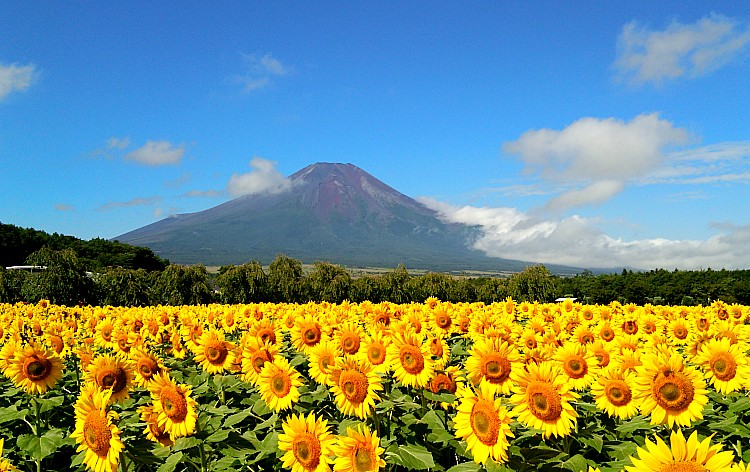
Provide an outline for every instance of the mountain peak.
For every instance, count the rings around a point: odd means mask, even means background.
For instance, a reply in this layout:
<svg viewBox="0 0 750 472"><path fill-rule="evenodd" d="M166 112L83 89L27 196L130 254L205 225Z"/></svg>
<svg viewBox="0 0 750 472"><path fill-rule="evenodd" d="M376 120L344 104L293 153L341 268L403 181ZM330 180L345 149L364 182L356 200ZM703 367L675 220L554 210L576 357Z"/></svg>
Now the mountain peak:
<svg viewBox="0 0 750 472"><path fill-rule="evenodd" d="M117 237L118 241L149 247L160 256L179 263L201 263L207 265L239 264L253 259L268 264L277 254L282 253L307 263L321 260L356 267L394 267L401 263L415 269L445 270L498 268L499 260L505 268L524 268L526 263L491 258L468 247L475 234L475 228L454 224L447 224L438 218L436 212L389 186L353 164L319 162L306 167L289 176L292 186L284 192L242 196L203 211L162 220Z"/></svg>

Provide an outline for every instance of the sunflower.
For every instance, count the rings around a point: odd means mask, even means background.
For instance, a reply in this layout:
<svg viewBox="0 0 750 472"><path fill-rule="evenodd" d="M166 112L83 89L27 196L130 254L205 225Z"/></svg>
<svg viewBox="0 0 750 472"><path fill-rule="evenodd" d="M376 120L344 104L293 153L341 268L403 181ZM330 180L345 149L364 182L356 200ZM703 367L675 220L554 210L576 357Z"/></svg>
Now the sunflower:
<svg viewBox="0 0 750 472"><path fill-rule="evenodd" d="M117 402L129 398L129 391L132 385L133 379L133 370L129 361L121 359L111 354L103 354L94 358L89 365L85 376L85 380L93 382L102 390L110 389L112 392L109 401L113 402Z"/></svg>
<svg viewBox="0 0 750 472"><path fill-rule="evenodd" d="M590 390L595 399L597 407L605 412L611 417L622 419L627 419L636 415L638 402L634 399L634 393L631 387L634 383L635 374L631 372L624 373L619 365L611 365L601 371L595 382L591 385Z"/></svg>
<svg viewBox="0 0 750 472"><path fill-rule="evenodd" d="M428 333L425 342L428 344L430 353L432 355L436 370L437 369L443 368L448 362L450 358L450 350L443 334L438 333L434 334Z"/></svg>
<svg viewBox="0 0 750 472"><path fill-rule="evenodd" d="M169 372L161 372L155 376L149 384L149 388L153 402L153 412L158 415L157 420L158 428L162 431L168 433L171 439L188 436L194 433L198 417L196 401L191 397L191 387L184 384L176 384L171 378Z"/></svg>
<svg viewBox="0 0 750 472"><path fill-rule="evenodd" d="M520 346L522 346L525 351L534 350L542 344L542 335L530 328L525 328L521 334L519 342Z"/></svg>
<svg viewBox="0 0 750 472"><path fill-rule="evenodd" d="M386 464L382 457L384 450L379 444L379 437L365 426L359 425L356 430L350 427L347 427L345 436L339 436L337 442L333 447L333 451L336 457L334 464L334 470L338 472L364 472L377 471L381 468L385 468Z"/></svg>
<svg viewBox="0 0 750 472"><path fill-rule="evenodd" d="M320 323L308 315L295 321L293 329L291 331L291 340L292 344L297 351L305 354L309 354L310 350L315 346L322 341L325 335L322 327Z"/></svg>
<svg viewBox="0 0 750 472"><path fill-rule="evenodd" d="M264 365L268 362L272 362L278 353L278 349L277 345L271 343L270 340L265 341L261 341L261 338L253 336L247 336L242 347L241 363L242 379L252 385L256 385Z"/></svg>
<svg viewBox="0 0 750 472"><path fill-rule="evenodd" d="M0 373L3 373L5 375L6 371L13 363L15 356L16 351L20 349L19 345L14 339L9 339L0 349Z"/></svg>
<svg viewBox="0 0 750 472"><path fill-rule="evenodd" d="M311 378L316 382L323 385L328 385L331 368L336 365L336 361L341 355L340 351L336 348L336 344L330 340L319 344L312 349L308 358L309 366L308 371Z"/></svg>
<svg viewBox="0 0 750 472"><path fill-rule="evenodd" d="M716 390L725 395L737 390L741 390L750 378L750 366L744 349L738 344L732 344L728 337L719 339L711 339L702 346L694 359L695 363L700 365L705 374Z"/></svg>
<svg viewBox="0 0 750 472"><path fill-rule="evenodd" d="M300 395L299 388L302 384L300 375L295 368L290 365L286 358L278 355L273 361L265 363L259 375L257 386L260 391L262 397L268 407L277 412L282 410L291 408L292 404L298 401Z"/></svg>
<svg viewBox="0 0 750 472"><path fill-rule="evenodd" d="M85 451L84 462L90 470L97 472L112 471L117 472L119 454L123 451L124 445L120 438L120 429L112 423L112 419L117 417L116 413L107 411L106 407L110 400L110 390L101 391L95 384L87 383L83 387L74 407L76 420L75 429L71 436L79 445L76 452Z"/></svg>
<svg viewBox="0 0 750 472"><path fill-rule="evenodd" d="M357 355L362 359L366 360L370 363L375 371L382 374L389 371L391 365L388 361L387 352L392 339L385 335L383 331L375 329L368 335L365 338L362 346Z"/></svg>
<svg viewBox="0 0 750 472"><path fill-rule="evenodd" d="M356 322L351 321L343 323L339 326L334 335L334 340L337 348L345 354L350 355L355 355L359 351L364 333L363 329Z"/></svg>
<svg viewBox="0 0 750 472"><path fill-rule="evenodd" d="M594 328L594 332L598 337L598 338L607 343L608 343L614 340L617 333L608 320L604 320L597 324L598 325Z"/></svg>
<svg viewBox="0 0 750 472"><path fill-rule="evenodd" d="M445 370L435 371L434 375L430 380L426 388L435 393L447 392L453 394L455 394L461 384L462 385L465 379L461 375L459 366L448 366Z"/></svg>
<svg viewBox="0 0 750 472"><path fill-rule="evenodd" d="M199 363L203 370L211 374L216 374L225 372L230 369L236 356L235 351L236 346L235 344L225 340L223 331L211 328L204 331L200 337L194 349L195 355L195 362Z"/></svg>
<svg viewBox="0 0 750 472"><path fill-rule="evenodd" d="M601 368L608 366L612 359L614 346L610 343L608 343L602 340L596 340L595 342L586 345L587 349L595 358L597 366Z"/></svg>
<svg viewBox="0 0 750 472"><path fill-rule="evenodd" d="M670 428L674 425L689 427L693 421L703 418L702 410L708 401L705 383L699 371L692 367L686 366L681 354L673 353L669 358L657 355L649 355L644 358L644 364L636 368L635 388L637 400L641 401L640 408L644 415L651 414L651 424L668 424Z"/></svg>
<svg viewBox="0 0 750 472"><path fill-rule="evenodd" d="M115 327L109 318L105 318L97 324L96 329L96 334L95 341L98 346L105 348L114 348L114 339L113 335L114 333Z"/></svg>
<svg viewBox="0 0 750 472"><path fill-rule="evenodd" d="M283 432L278 435L278 449L284 453L281 459L284 467L289 468L294 472L327 472L331 470L330 466L331 462L330 456L336 439L330 432L326 420L316 418L314 413L310 412L308 416L292 414L287 420L282 423Z"/></svg>
<svg viewBox="0 0 750 472"><path fill-rule="evenodd" d="M520 355L515 346L499 339L488 338L476 341L469 351L470 356L466 359L465 366L469 379L475 386L486 385L495 393L506 395L510 393L513 383L510 377L512 372L523 368Z"/></svg>
<svg viewBox="0 0 750 472"><path fill-rule="evenodd" d="M159 443L163 446L170 447L174 445L174 442L167 431L158 424L159 413L155 411L153 405L145 405L138 408L141 419L146 425L144 432L148 440Z"/></svg>
<svg viewBox="0 0 750 472"><path fill-rule="evenodd" d="M599 370L596 357L587 350L586 347L575 342L567 342L555 352L553 359L567 379L567 383L575 390L580 391L586 389L594 382Z"/></svg>
<svg viewBox="0 0 750 472"><path fill-rule="evenodd" d="M684 345L689 343L691 335L693 335L696 330L694 326L689 324L687 320L682 318L675 318L666 325L665 332L672 344L679 345Z"/></svg>
<svg viewBox="0 0 750 472"><path fill-rule="evenodd" d="M6 376L11 379L16 386L30 394L42 394L53 387L56 383L62 379L62 362L59 357L49 350L36 343L15 349L13 359L5 372Z"/></svg>
<svg viewBox="0 0 750 472"><path fill-rule="evenodd" d="M2 458L2 453L4 445L4 439L0 437L0 472L12 472L17 471L17 468L8 461Z"/></svg>
<svg viewBox="0 0 750 472"><path fill-rule="evenodd" d="M389 347L388 354L388 361L392 367L394 376L398 381L405 385L420 387L424 387L432 376L434 368L434 364L430 356L429 346L423 342L423 336L408 331L394 335L393 340Z"/></svg>
<svg viewBox="0 0 750 472"><path fill-rule="evenodd" d="M453 318L454 314L452 305L447 303L443 303L436 306L429 315L429 322L434 331L447 336L448 335L455 331L455 326Z"/></svg>
<svg viewBox="0 0 750 472"><path fill-rule="evenodd" d="M329 379L331 386L331 390L334 395L337 406L344 414L365 419L375 406L375 402L381 400L376 391L383 390L380 376L374 371L369 363L352 357L338 360L335 366L331 368Z"/></svg>
<svg viewBox="0 0 750 472"><path fill-rule="evenodd" d="M711 445L711 438L707 438L702 441L698 440L697 431L693 431L686 441L681 429L671 432L669 447L660 437L655 436L656 442L652 442L646 437L644 448L638 446L637 451L639 458L629 457L633 465L624 467L629 472L635 472L702 471L709 472L730 471L733 465L734 455L732 451L721 451L722 446L718 444Z"/></svg>
<svg viewBox="0 0 750 472"><path fill-rule="evenodd" d="M466 440L468 448L471 452L475 462L484 464L489 456L496 462L502 463L508 460L509 439L514 437L510 428L511 416L505 407L501 405L501 400L495 396L494 390L486 384L480 387L478 395L468 388L464 391L468 393L461 398L454 421L456 430L455 434L458 438Z"/></svg>
<svg viewBox="0 0 750 472"><path fill-rule="evenodd" d="M275 320L265 318L259 321L254 321L248 328L246 332L251 336L259 338L262 343L268 342L273 345L280 345L283 341L283 331L280 325L276 324Z"/></svg>
<svg viewBox="0 0 750 472"><path fill-rule="evenodd" d="M153 377L165 369L162 359L144 347L138 348L133 348L130 353L130 358L134 366L135 380L136 385L146 388Z"/></svg>
<svg viewBox="0 0 750 472"><path fill-rule="evenodd" d="M577 414L569 402L578 399L578 395L570 390L570 386L557 366L548 361L540 364L528 364L526 370L518 370L510 374L517 385L513 389L513 394L509 401L514 405L511 414L528 427L542 430L545 438L552 435L563 436L569 435L576 424Z"/></svg>

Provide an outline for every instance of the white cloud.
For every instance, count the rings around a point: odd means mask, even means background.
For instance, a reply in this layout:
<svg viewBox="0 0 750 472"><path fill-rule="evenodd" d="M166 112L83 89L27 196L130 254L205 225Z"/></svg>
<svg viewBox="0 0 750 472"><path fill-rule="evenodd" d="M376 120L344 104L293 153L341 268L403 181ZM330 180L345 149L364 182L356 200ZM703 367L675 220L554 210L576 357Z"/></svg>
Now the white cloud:
<svg viewBox="0 0 750 472"><path fill-rule="evenodd" d="M131 200L122 202L110 202L103 205L98 208L97 207L97 211L108 211L113 209L140 206L150 206L158 204L162 201L162 197L158 196L153 197L140 198L135 198Z"/></svg>
<svg viewBox="0 0 750 472"><path fill-rule="evenodd" d="M116 137L112 137L107 140L106 149L113 150L111 149L119 150L123 150L127 148L130 144L130 137L120 138Z"/></svg>
<svg viewBox="0 0 750 472"><path fill-rule="evenodd" d="M57 203L56 205L55 203L55 210L57 211L68 212L75 211L75 207L71 205L61 203Z"/></svg>
<svg viewBox="0 0 750 472"><path fill-rule="evenodd" d="M283 64L269 53L259 57L255 54L243 56L247 65L247 72L242 76L237 79L243 84L245 91L251 91L264 88L272 83L272 78L284 76L288 75L292 71L289 67Z"/></svg>
<svg viewBox="0 0 750 472"><path fill-rule="evenodd" d="M580 119L561 130L543 129L526 131L517 140L504 143L502 148L505 153L518 156L525 165L527 174L537 174L543 179L563 187L575 186L551 201L547 209L559 211L578 206L602 203L621 191L627 181L647 175L662 165L667 147L687 143L689 136L686 131L653 113L639 115L629 122L612 118L602 119L589 117Z"/></svg>
<svg viewBox="0 0 750 472"><path fill-rule="evenodd" d="M419 199L424 203L435 210L447 221L480 227L482 234L474 243L474 248L491 256L542 263L553 263L585 268L599 268L632 267L641 269L672 268L686 269L717 268L744 268L750 266L750 226L715 225L716 235L704 240L688 240L648 239L628 241L612 238L597 228L595 220L574 216L557 220L542 220L512 208L496 208L464 206L460 207L428 199Z"/></svg>
<svg viewBox="0 0 750 472"><path fill-rule="evenodd" d="M183 197L194 198L216 198L224 196L224 192L219 191L215 190L208 190L204 191L198 190L191 190L182 195Z"/></svg>
<svg viewBox="0 0 750 472"><path fill-rule="evenodd" d="M34 78L36 67L32 64L20 66L16 64L6 65L0 64L0 100L3 100L6 96L15 91L23 91L30 87Z"/></svg>
<svg viewBox="0 0 750 472"><path fill-rule="evenodd" d="M683 24L675 21L662 31L653 31L634 22L625 25L618 39L619 53L615 65L624 78L629 78L633 83L640 84L648 82L660 83L667 79L673 79L683 76L696 77L708 73L725 65L742 53L750 43L750 26L720 15L712 15L703 18L692 24Z"/></svg>
<svg viewBox="0 0 750 472"><path fill-rule="evenodd" d="M153 166L167 165L174 164L179 164L185 153L184 145L176 146L167 141L147 141L145 145L128 153L125 157L125 159L134 161L143 164Z"/></svg>
<svg viewBox="0 0 750 472"><path fill-rule="evenodd" d="M276 170L276 163L259 157L254 157L249 164L253 170L244 174L233 174L227 186L227 190L230 195L236 197L244 195L259 194L264 193L275 194L288 190L291 186L291 181Z"/></svg>

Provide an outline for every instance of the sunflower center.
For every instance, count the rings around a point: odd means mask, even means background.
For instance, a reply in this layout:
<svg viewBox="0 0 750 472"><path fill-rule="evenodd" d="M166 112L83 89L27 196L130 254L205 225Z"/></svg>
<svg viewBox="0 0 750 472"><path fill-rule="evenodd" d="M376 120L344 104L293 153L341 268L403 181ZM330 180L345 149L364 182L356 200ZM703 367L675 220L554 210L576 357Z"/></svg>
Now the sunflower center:
<svg viewBox="0 0 750 472"><path fill-rule="evenodd" d="M530 349L534 349L537 345L537 342L535 338L530 336L526 338L525 342L525 346Z"/></svg>
<svg viewBox="0 0 750 472"><path fill-rule="evenodd" d="M457 389L456 383L447 375L443 373L438 374L430 381L429 386L430 390L434 393L438 393L441 391L446 391L450 393L455 393Z"/></svg>
<svg viewBox="0 0 750 472"><path fill-rule="evenodd" d="M585 333L586 334L581 335L579 339L581 344L586 344L593 343L595 339L594 338L593 334L589 332Z"/></svg>
<svg viewBox="0 0 750 472"><path fill-rule="evenodd" d="M437 357L442 357L443 355L443 347L438 338L432 338L430 342L430 350L431 354Z"/></svg>
<svg viewBox="0 0 750 472"><path fill-rule="evenodd" d="M223 343L215 343L206 347L205 352L206 359L213 365L222 365L227 357L228 353L227 346Z"/></svg>
<svg viewBox="0 0 750 472"><path fill-rule="evenodd" d="M494 406L485 400L479 400L474 405L470 414L470 421L473 431L476 436L483 444L491 446L496 444L498 439L500 428L500 422L494 409Z"/></svg>
<svg viewBox="0 0 750 472"><path fill-rule="evenodd" d="M605 386L605 394L610 403L618 407L629 404L632 399L632 393L630 388L627 383L621 380L612 380Z"/></svg>
<svg viewBox="0 0 750 472"><path fill-rule="evenodd" d="M679 461L677 462L666 463L660 466L657 472L703 472L707 470L701 465L695 462L689 461Z"/></svg>
<svg viewBox="0 0 750 472"><path fill-rule="evenodd" d="M375 459L373 456L373 451L367 447L357 447L352 456L352 462L353 468L355 472L368 472L373 470L375 465Z"/></svg>
<svg viewBox="0 0 750 472"><path fill-rule="evenodd" d="M563 365L565 371L569 377L576 379L584 377L588 372L588 367L586 361L581 356L576 356L566 361Z"/></svg>
<svg viewBox="0 0 750 472"><path fill-rule="evenodd" d="M424 368L424 358L421 352L417 347L410 345L405 345L401 348L400 359L401 364L407 373L414 375L421 373Z"/></svg>
<svg viewBox="0 0 750 472"><path fill-rule="evenodd" d="M505 357L495 353L492 353L485 356L485 361L482 366L482 372L488 381L494 384L500 384L504 382L509 378L511 371L511 362Z"/></svg>
<svg viewBox="0 0 750 472"><path fill-rule="evenodd" d="M556 421L562 415L562 408L561 399L559 394L552 385L546 382L532 382L527 389L529 401L528 404L530 410L534 416L543 421Z"/></svg>
<svg viewBox="0 0 750 472"><path fill-rule="evenodd" d="M269 354L264 350L258 350L252 354L252 366L256 373L260 373L262 369L266 362L270 362L272 361Z"/></svg>
<svg viewBox="0 0 750 472"><path fill-rule="evenodd" d="M711 366L714 376L720 380L725 381L731 380L736 376L737 364L734 358L730 354L722 352L718 354L712 362Z"/></svg>
<svg viewBox="0 0 750 472"><path fill-rule="evenodd" d="M363 402L367 395L368 389L368 381L365 374L356 370L348 369L341 372L339 379L339 385L344 395L348 401L355 404L359 404Z"/></svg>
<svg viewBox="0 0 750 472"><path fill-rule="evenodd" d="M104 327L102 330L102 337L105 341L109 342L111 339L112 332L112 328L110 327Z"/></svg>
<svg viewBox="0 0 750 472"><path fill-rule="evenodd" d="M673 333L676 338L680 339L684 339L687 337L688 333L687 329L683 326L679 325L673 329Z"/></svg>
<svg viewBox="0 0 750 472"><path fill-rule="evenodd" d="M692 403L694 396L694 388L691 382L682 373L671 373L668 375L660 374L655 380L652 388L652 392L656 402L666 410L673 411L680 411L685 409Z"/></svg>
<svg viewBox="0 0 750 472"><path fill-rule="evenodd" d="M646 334L650 334L656 331L656 324L652 321L647 321L646 323L645 321L643 328L646 333Z"/></svg>
<svg viewBox="0 0 750 472"><path fill-rule="evenodd" d="M106 417L103 416L99 410L92 410L86 417L83 428L83 436L88 448L100 457L106 457L110 448L110 441L113 437Z"/></svg>
<svg viewBox="0 0 750 472"><path fill-rule="evenodd" d="M605 351L598 351L595 355L599 367L605 367L609 364L610 360L610 354Z"/></svg>
<svg viewBox="0 0 750 472"><path fill-rule="evenodd" d="M615 334L613 330L609 328L604 328L600 333L600 335L603 340L608 342L613 340L615 336Z"/></svg>
<svg viewBox="0 0 750 472"><path fill-rule="evenodd" d="M103 369L97 376L97 384L103 389L112 389L112 394L115 394L121 391L127 385L127 375L125 371L122 367L118 366L114 368Z"/></svg>
<svg viewBox="0 0 750 472"><path fill-rule="evenodd" d="M319 326L311 326L304 330L303 335L303 341L306 345L311 346L316 345L320 341L321 337L321 332Z"/></svg>
<svg viewBox="0 0 750 472"><path fill-rule="evenodd" d="M344 352L348 354L354 354L358 352L360 345L360 340L359 336L354 333L346 333L342 338L341 345Z"/></svg>
<svg viewBox="0 0 750 472"><path fill-rule="evenodd" d="M64 343L62 338L58 335L54 335L50 337L49 341L53 348L56 353L59 354L61 353L64 347ZM0 327L0 338L2 338L2 330Z"/></svg>
<svg viewBox="0 0 750 472"><path fill-rule="evenodd" d="M368 349L367 353L369 362L373 365L378 365L382 364L385 360L385 349L380 345L371 345Z"/></svg>
<svg viewBox="0 0 750 472"><path fill-rule="evenodd" d="M319 440L312 434L305 432L300 435L293 443L293 453L298 462L307 470L312 470L316 469L320 461L321 453L321 448Z"/></svg>
<svg viewBox="0 0 750 472"><path fill-rule="evenodd" d="M269 328L263 328L257 332L256 337L260 338L262 342L269 342L272 344L276 344L276 338L275 334L273 330Z"/></svg>
<svg viewBox="0 0 750 472"><path fill-rule="evenodd" d="M138 364L138 370L141 376L145 379L151 379L154 375L160 371L158 364L149 358L145 358L140 360Z"/></svg>
<svg viewBox="0 0 750 472"><path fill-rule="evenodd" d="M39 381L48 377L52 371L52 365L50 361L44 357L40 357L33 355L24 361L24 370L26 377L33 381Z"/></svg>
<svg viewBox="0 0 750 472"><path fill-rule="evenodd" d="M175 387L166 387L161 391L160 398L164 413L172 422L179 423L186 419L188 411L188 407L186 399Z"/></svg>
<svg viewBox="0 0 750 472"><path fill-rule="evenodd" d="M636 334L638 330L638 326L636 322L634 321L626 321L623 325L623 331L627 334Z"/></svg>
<svg viewBox="0 0 750 472"><path fill-rule="evenodd" d="M442 329L446 329L450 327L452 323L452 318L449 316L445 314L440 314L442 315L437 316L435 320L438 327Z"/></svg>
<svg viewBox="0 0 750 472"><path fill-rule="evenodd" d="M286 397L289 393L291 389L291 380L286 374L282 372L277 372L271 379L270 383L271 389L276 396L281 398Z"/></svg>

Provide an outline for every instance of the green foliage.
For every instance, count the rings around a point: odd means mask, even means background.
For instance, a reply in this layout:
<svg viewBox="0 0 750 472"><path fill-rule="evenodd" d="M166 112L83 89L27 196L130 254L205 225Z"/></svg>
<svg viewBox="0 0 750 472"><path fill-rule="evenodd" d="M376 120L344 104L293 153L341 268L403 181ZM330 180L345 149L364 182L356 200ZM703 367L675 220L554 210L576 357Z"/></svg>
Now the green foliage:
<svg viewBox="0 0 750 472"><path fill-rule="evenodd" d="M259 262L254 261L238 266L225 266L219 269L219 274L216 279L216 283L220 291L220 298L223 303L252 303L265 301L268 297L269 287L268 278Z"/></svg>
<svg viewBox="0 0 750 472"><path fill-rule="evenodd" d="M555 298L556 288L555 280L552 275L546 267L542 265L534 265L523 270L522 272L512 275L510 279L511 295L515 300L524 301L549 302Z"/></svg>
<svg viewBox="0 0 750 472"><path fill-rule="evenodd" d="M42 299L46 299L56 304L69 306L92 302L94 298L93 292L94 286L93 282L88 276L73 250L69 249L57 251L45 247L30 255L26 261L27 265L43 266L47 269L27 275L24 280L21 289L21 295L24 301L35 303Z"/></svg>
<svg viewBox="0 0 750 472"><path fill-rule="evenodd" d="M88 270L93 271L107 267L118 267L136 269L141 268L149 271L162 270L168 265L168 261L158 257L148 248L133 246L115 241L110 241L100 238L95 238L88 241L77 238L56 233L50 234L39 230L21 228L13 225L0 223L0 266L4 267L23 264L31 254L45 247L54 250L70 249L74 251L80 263Z"/></svg>
<svg viewBox="0 0 750 472"><path fill-rule="evenodd" d="M340 303L349 298L349 291L351 283L351 277L349 273L341 267L325 262L315 262L314 269L306 278L307 293L310 300L320 302L324 301L332 303Z"/></svg>
<svg viewBox="0 0 750 472"><path fill-rule="evenodd" d="M271 263L269 267L268 278L270 292L269 297L271 302L303 302L305 297L302 279L303 274L301 261L279 254Z"/></svg>
<svg viewBox="0 0 750 472"><path fill-rule="evenodd" d="M197 305L210 303L213 299L213 291L209 283L209 277L205 266L185 266L172 264L159 274L155 281L153 288L153 299L156 303L166 305Z"/></svg>
<svg viewBox="0 0 750 472"><path fill-rule="evenodd" d="M143 269L133 270L118 268L110 268L104 270L102 273L93 275L96 283L98 296L98 303L102 305L123 306L147 306L152 304L151 295L151 290L155 277Z"/></svg>

